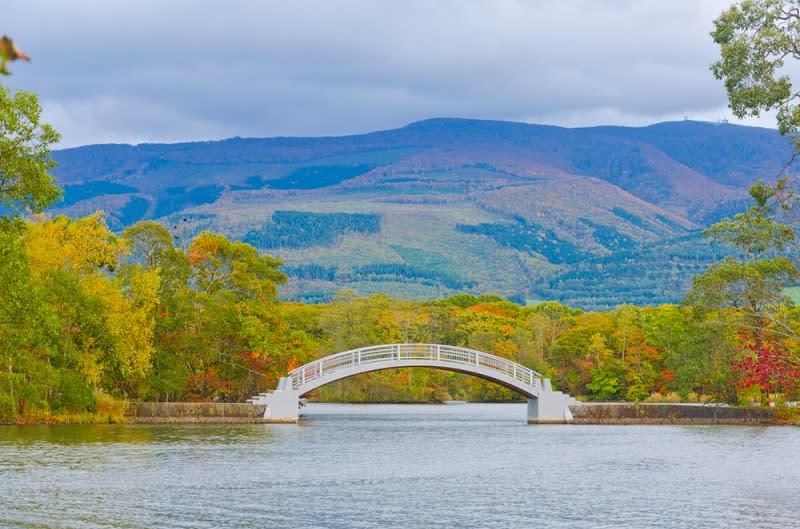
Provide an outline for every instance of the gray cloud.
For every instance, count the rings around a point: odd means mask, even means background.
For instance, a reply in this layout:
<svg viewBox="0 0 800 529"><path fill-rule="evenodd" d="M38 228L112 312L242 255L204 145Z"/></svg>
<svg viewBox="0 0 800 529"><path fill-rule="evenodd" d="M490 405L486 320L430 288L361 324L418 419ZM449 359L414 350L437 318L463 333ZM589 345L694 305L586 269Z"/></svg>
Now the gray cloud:
<svg viewBox="0 0 800 529"><path fill-rule="evenodd" d="M47 117L63 135L63 146L103 142L175 141L240 136L343 134L389 128L437 115L516 120L566 125L642 124L665 119L727 117L724 90L707 69L718 53L709 35L713 19L731 3L726 0L695 2L665 2L661 0L624 0L518 1L508 0L314 1L268 2L230 1L46 2L30 0L4 12L3 28L35 61L30 64L13 64L14 75L3 82L40 93Z"/></svg>

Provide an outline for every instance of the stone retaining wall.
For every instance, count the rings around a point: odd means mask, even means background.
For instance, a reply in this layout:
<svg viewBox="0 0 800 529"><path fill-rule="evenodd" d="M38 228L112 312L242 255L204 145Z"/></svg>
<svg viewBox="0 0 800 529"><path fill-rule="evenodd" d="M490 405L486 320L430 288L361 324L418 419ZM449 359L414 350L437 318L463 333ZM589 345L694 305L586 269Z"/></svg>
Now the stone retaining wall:
<svg viewBox="0 0 800 529"><path fill-rule="evenodd" d="M570 407L573 417L572 424L771 424L777 423L775 410L768 408L750 408L715 406L669 404L597 403L586 403ZM127 414L128 420L133 423L262 423L271 421L263 418L266 406L247 403L231 403L144 402L130 404Z"/></svg>
<svg viewBox="0 0 800 529"><path fill-rule="evenodd" d="M572 424L774 424L776 420L775 409L699 405L611 403L586 403L581 405L570 407L573 417Z"/></svg>
<svg viewBox="0 0 800 529"><path fill-rule="evenodd" d="M163 402L143 402L139 403L131 403L126 414L129 421L133 423L255 423L268 422L263 418L266 406L247 403L223 403Z"/></svg>

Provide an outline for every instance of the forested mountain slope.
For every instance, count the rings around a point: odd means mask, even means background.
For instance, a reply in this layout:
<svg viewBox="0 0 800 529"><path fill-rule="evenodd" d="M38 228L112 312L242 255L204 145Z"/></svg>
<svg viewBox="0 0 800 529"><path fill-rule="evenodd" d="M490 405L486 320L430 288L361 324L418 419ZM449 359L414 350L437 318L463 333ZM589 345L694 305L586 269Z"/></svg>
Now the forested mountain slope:
<svg viewBox="0 0 800 529"><path fill-rule="evenodd" d="M77 216L103 209L115 230L150 217L164 222L183 243L203 229L220 231L284 259L290 281L281 294L289 299L326 300L339 288L352 288L363 293L383 291L398 297L420 299L445 296L460 291L499 293L517 300L555 299L586 308L602 308L624 303L657 303L679 300L693 276L725 250L703 242L696 230L746 207L746 190L756 179L773 177L791 157L791 146L775 130L691 121L662 123L646 127L600 127L576 129L506 122L459 119L431 119L393 130L343 137L242 139L174 144L96 145L58 151L56 175L65 189L64 201L52 211Z"/></svg>

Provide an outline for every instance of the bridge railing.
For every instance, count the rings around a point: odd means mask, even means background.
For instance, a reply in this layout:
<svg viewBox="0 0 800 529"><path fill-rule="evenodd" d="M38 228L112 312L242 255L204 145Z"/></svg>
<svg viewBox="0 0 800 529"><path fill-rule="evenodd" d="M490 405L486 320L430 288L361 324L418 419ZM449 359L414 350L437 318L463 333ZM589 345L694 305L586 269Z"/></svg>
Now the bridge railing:
<svg viewBox="0 0 800 529"><path fill-rule="evenodd" d="M367 347L343 352L322 358L291 371L288 375L293 389L299 389L302 385L334 372L363 365L385 362L397 362L423 360L463 366L473 366L491 370L524 384L541 388L541 375L534 371L513 361L483 352L460 347L435 344L392 344Z"/></svg>

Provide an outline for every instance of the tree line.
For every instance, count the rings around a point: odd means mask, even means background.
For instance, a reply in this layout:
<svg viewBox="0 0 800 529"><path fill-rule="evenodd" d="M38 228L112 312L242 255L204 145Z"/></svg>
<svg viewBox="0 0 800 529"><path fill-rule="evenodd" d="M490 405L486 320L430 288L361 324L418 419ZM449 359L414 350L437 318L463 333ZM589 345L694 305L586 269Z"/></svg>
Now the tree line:
<svg viewBox="0 0 800 529"><path fill-rule="evenodd" d="M289 370L321 356L367 345L402 342L442 343L469 347L511 359L549 376L560 389L583 398L601 400L709 400L735 403L800 398L798 362L800 311L780 298L780 289L791 272L790 262L781 256L761 261L721 261L695 280L695 286L684 304L653 307L620 306L607 312L584 312L552 301L526 308L498 296L461 294L445 299L417 302L395 300L381 294L366 296L342 289L327 305L281 302L276 295L285 278L276 259L259 253L251 246L207 231L196 236L185 250L176 246L166 227L147 220L114 235L99 213L81 219L34 217L26 221L5 221L0 239L0 361L0 420L91 420L113 402L135 400L239 401L276 386L277 379ZM507 389L475 378L445 372L403 369L365 375L320 389L315 397L327 400L366 401L437 401L449 399L516 399Z"/></svg>

